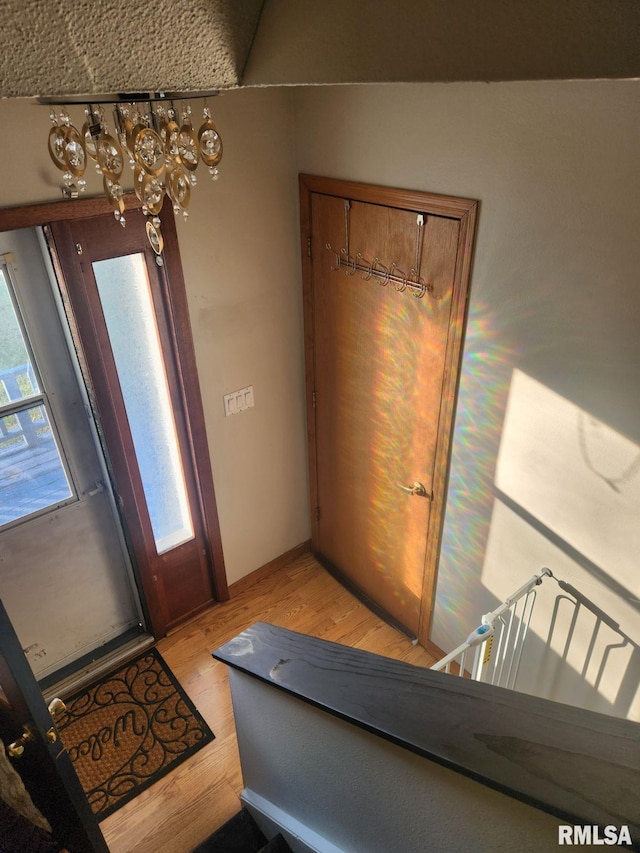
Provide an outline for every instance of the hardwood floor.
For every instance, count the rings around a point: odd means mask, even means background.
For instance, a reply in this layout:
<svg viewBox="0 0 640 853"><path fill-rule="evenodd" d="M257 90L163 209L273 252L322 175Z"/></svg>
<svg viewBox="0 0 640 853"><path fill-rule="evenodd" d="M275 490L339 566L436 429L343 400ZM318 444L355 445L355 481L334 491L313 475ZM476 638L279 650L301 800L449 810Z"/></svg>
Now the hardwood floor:
<svg viewBox="0 0 640 853"><path fill-rule="evenodd" d="M215 606L159 642L157 647L214 732L216 739L179 767L100 824L111 853L188 853L240 809L239 795L243 787L226 666L212 659L210 652L256 621L262 621L427 667L435 660L430 654L374 615L348 592L309 555L305 555L259 579L253 586L244 589L229 602Z"/></svg>

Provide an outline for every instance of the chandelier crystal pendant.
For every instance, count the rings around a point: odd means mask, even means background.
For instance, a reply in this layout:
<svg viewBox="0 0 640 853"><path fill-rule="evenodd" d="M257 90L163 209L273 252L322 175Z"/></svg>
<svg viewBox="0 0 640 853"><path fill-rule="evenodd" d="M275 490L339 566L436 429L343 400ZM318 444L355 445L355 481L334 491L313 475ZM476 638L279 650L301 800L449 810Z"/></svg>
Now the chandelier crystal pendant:
<svg viewBox="0 0 640 853"><path fill-rule="evenodd" d="M121 179L127 162L133 173L133 187L147 219L146 229L150 244L157 255L162 253L163 241L159 216L165 197L169 197L175 213L187 218L192 187L196 185L196 171L200 162L204 163L212 179L217 181L223 150L222 139L213 121L206 99L218 92L201 92L186 94L164 93L90 97L71 97L66 99L40 98L37 102L51 106L48 145L51 161L63 172L62 191L66 197L75 197L86 191L87 182L84 175L90 161L95 162L95 169L102 178L103 190L113 210L114 216L122 226L126 226L124 195ZM179 111L174 102L188 99L205 98L201 125L196 132L193 125L191 105L187 104ZM66 105L85 104L85 121L80 131L72 124ZM113 126L109 128L105 106L112 106ZM62 107L57 113L54 107Z"/></svg>

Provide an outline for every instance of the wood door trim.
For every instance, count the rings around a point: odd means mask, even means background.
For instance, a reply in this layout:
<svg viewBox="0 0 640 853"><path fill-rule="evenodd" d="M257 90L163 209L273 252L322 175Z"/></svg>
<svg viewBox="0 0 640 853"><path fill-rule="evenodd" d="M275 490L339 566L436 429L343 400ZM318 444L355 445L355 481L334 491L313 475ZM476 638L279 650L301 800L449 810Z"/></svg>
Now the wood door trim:
<svg viewBox="0 0 640 853"><path fill-rule="evenodd" d="M433 503L429 520L418 639L424 646L430 639L435 601L435 590L444 520L450 468L455 410L457 401L466 321L475 229L478 207L477 201L461 218L454 278L451 313L442 387L441 407L439 418L433 489L435 494L442 494L442 500Z"/></svg>
<svg viewBox="0 0 640 853"><path fill-rule="evenodd" d="M170 304L169 316L173 318L172 333L176 363L178 364L178 382L186 414L185 421L190 452L194 465L194 478L210 556L214 593L217 601L228 601L229 596L213 477L209 453L205 419L195 355L195 350L176 229L169 201L165 200L162 213L163 235L167 250L165 254L166 266L160 269L165 295ZM178 286L170 289L168 281L174 281ZM195 460L201 460L204 464L195 464Z"/></svg>
<svg viewBox="0 0 640 853"><path fill-rule="evenodd" d="M73 250L73 241L69 222L64 220L52 224L51 233L55 242L54 266L67 312L76 349L81 355L85 383L91 391L92 405L97 406L97 399L101 401L101 416L98 422L106 447L121 446L127 449L123 454L113 454L108 461L113 474L114 488L120 511L124 515L123 507L135 507L135 513L148 517L146 503L137 464L130 465L129 460L135 456L129 435L121 432L120 425L127 420L122 401L112 390L108 377L117 376L109 348L100 346L87 353L82 340L100 340L100 334L94 321L94 312L90 307L90 293L85 287L77 288L77 299L72 301L69 291L68 277L63 270L73 270L78 281L82 281L81 259ZM154 552L154 543L145 532L150 525L124 524L125 530L142 590L142 604L151 630L155 637L164 635L164 626L168 620L168 608L162 586L154 581L155 571L147 555ZM105 362L104 351L108 352L111 363Z"/></svg>
<svg viewBox="0 0 640 853"><path fill-rule="evenodd" d="M299 174L300 185L308 193L316 193L369 203L452 218L461 220L471 210L478 206L477 200L458 198L412 190L408 190L360 183L306 174Z"/></svg>
<svg viewBox="0 0 640 853"><path fill-rule="evenodd" d="M71 199L55 202L48 202L0 209L0 231L42 226L54 222L65 221L107 214L112 212L112 208L105 196ZM123 196L126 210L141 208L141 203L133 193L128 193Z"/></svg>
<svg viewBox="0 0 640 853"><path fill-rule="evenodd" d="M304 316L305 388L306 398L308 462L310 477L310 505L311 511L312 543L317 543L319 534L319 519L317 511L319 505L318 490L316 439L316 428L314 407L315 361L315 346L311 245L311 195L312 191L307 175L299 175L300 195L301 241L302 272Z"/></svg>
<svg viewBox="0 0 640 853"><path fill-rule="evenodd" d="M433 488L435 496L429 518L418 639L424 645L429 642L434 604L434 595L445 510L452 442L452 433L461 364L476 223L479 202L475 200L360 183L300 173L299 178L303 296L307 426L309 461L312 543L319 542L319 519L315 509L319 506L318 489L316 431L313 392L315 377L315 350L311 245L311 197L314 193L417 212L457 220L459 225L451 308L443 377L441 405L439 413Z"/></svg>
<svg viewBox="0 0 640 853"><path fill-rule="evenodd" d="M94 318L103 316L91 262L103 255L91 234L101 219L89 216L80 223L58 222L51 226L61 268L71 273L63 288L74 291L65 297L77 319L77 325L91 333L80 335L84 342L103 338L103 346L85 351L91 383L95 385L107 447L122 449L111 456L116 485L123 498L130 536L142 585L148 605L148 614L154 635L158 637L214 600L227 600L228 596L211 469L207 464L209 456L185 291L173 214L170 206L162 210L165 243L164 266L156 266L154 254L148 245L144 247L145 263L153 267L149 274L158 320L158 333L174 363L167 365L167 377L175 413L182 412L176 427L183 443L186 484L193 504L194 532L199 540L198 583L208 598L192 602L188 609L172 608L164 582L159 582L162 560L156 552L144 493L123 399L118 391L119 381L106 329L100 321L94 324ZM73 249L84 222L89 230L85 236L93 247L79 256ZM140 227L137 223L127 247L125 234L124 250L141 251ZM81 285L84 277L93 282L91 287ZM189 582L196 583L195 573Z"/></svg>

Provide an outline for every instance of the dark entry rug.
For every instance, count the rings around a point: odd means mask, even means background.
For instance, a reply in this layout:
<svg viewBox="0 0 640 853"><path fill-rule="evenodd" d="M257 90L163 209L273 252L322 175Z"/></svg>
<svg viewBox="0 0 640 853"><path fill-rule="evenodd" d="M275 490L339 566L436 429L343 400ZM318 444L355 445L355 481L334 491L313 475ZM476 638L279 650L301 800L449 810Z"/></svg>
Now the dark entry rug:
<svg viewBox="0 0 640 853"><path fill-rule="evenodd" d="M139 657L104 677L91 686L79 692L66 701L67 712L58 719L58 727L62 741L70 756L94 813L101 821L215 738L213 734L156 649L152 648Z"/></svg>

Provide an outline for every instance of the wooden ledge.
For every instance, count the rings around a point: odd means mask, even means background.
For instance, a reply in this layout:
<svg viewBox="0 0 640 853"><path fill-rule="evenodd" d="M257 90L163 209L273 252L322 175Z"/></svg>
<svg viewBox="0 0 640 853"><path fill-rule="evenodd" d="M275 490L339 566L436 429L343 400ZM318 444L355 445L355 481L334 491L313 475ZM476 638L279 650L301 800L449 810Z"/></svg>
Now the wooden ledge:
<svg viewBox="0 0 640 853"><path fill-rule="evenodd" d="M640 840L640 726L636 723L421 668L384 657L258 622L212 653L217 660L413 752L574 824L627 825L636 843Z"/></svg>

